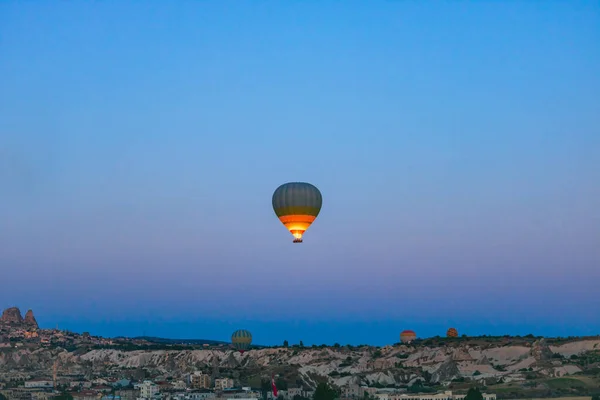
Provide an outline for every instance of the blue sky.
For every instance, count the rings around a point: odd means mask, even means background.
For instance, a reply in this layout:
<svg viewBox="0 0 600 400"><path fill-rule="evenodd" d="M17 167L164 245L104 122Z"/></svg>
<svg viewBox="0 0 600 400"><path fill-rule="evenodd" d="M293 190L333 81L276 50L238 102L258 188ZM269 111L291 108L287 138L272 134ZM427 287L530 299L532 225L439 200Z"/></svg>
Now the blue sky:
<svg viewBox="0 0 600 400"><path fill-rule="evenodd" d="M396 2L120 1L67 3L3 1L0 5L0 264L2 278L14 283L0 290L0 307L34 308L41 324L108 335L150 335L227 339L234 328L249 328L258 344L302 340L306 343L394 343L401 329L414 328L420 336L442 335L450 324L467 334L516 334L575 335L600 333L598 282L600 278L600 8L596 1L492 2ZM321 189L323 211L298 246L270 209L274 188L287 181L309 181Z"/></svg>

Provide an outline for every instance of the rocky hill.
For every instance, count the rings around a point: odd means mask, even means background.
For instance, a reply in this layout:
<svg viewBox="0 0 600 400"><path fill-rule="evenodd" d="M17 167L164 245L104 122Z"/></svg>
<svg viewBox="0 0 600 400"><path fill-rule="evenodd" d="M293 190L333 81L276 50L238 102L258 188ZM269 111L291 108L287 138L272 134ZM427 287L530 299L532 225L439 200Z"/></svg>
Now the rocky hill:
<svg viewBox="0 0 600 400"><path fill-rule="evenodd" d="M314 388L318 382L326 380L335 385L359 384L380 387L410 388L415 385L433 388L450 387L455 389L475 381L487 386L537 386L545 380L570 376L596 378L600 370L600 338L561 340L506 338L430 339L410 345L387 346L382 348L366 347L271 348L247 351L243 355L230 349L135 350L122 343L101 346L85 343L91 339L75 335L75 345L53 345L46 347L35 345L0 349L0 373L23 373L29 376L50 376L53 365L57 363L59 374L74 376L78 374L90 378L111 376L117 378L127 377L141 379L150 377L179 378L198 370L210 373L213 377L226 376L234 378L238 384L260 387L261 379L273 373L278 373L289 387Z"/></svg>
<svg viewBox="0 0 600 400"><path fill-rule="evenodd" d="M20 309L17 307L12 307L4 310L0 319L0 325L16 327L30 328L37 329L38 325L32 310L28 310L24 319L22 316Z"/></svg>
<svg viewBox="0 0 600 400"><path fill-rule="evenodd" d="M520 397L525 390L532 397L561 394L586 394L600 387L600 337L576 338L507 337L433 338L385 347L322 346L304 347L297 346L253 349L242 354L221 343L194 345L154 343L143 338L131 339L119 338L109 339L63 331L38 329L32 311L22 318L19 309L13 308L4 311L0 323L0 377L14 375L41 378L51 377L55 365L59 376L95 378L178 379L196 371L203 371L215 377L231 377L240 385L260 387L263 379L276 372L280 377L280 385L312 389L323 380L338 386L357 384L381 388L388 387L424 391L448 388L456 391L476 383L509 397Z"/></svg>

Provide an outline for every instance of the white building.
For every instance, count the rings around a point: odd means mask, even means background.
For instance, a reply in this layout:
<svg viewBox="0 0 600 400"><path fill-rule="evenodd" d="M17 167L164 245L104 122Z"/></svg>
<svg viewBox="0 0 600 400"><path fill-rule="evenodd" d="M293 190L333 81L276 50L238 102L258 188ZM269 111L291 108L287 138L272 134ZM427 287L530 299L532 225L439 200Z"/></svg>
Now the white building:
<svg viewBox="0 0 600 400"><path fill-rule="evenodd" d="M191 392L193 393L188 393L185 398L187 400L204 400L217 398L214 392L207 392L203 393L195 392Z"/></svg>
<svg viewBox="0 0 600 400"><path fill-rule="evenodd" d="M485 400L496 400L496 394L481 393L484 399ZM461 394L463 395L453 395L453 400L463 400L466 396L466 394Z"/></svg>
<svg viewBox="0 0 600 400"><path fill-rule="evenodd" d="M27 388L53 388L53 383L51 380L47 380L33 379L35 380L25 381L24 383L24 387Z"/></svg>
<svg viewBox="0 0 600 400"><path fill-rule="evenodd" d="M380 400L463 400L466 396L465 394L459 395L453 395L452 391L448 391L437 393L423 393L413 394L401 393L385 391L379 391L374 395ZM496 400L496 395L492 394L482 393L484 400Z"/></svg>
<svg viewBox="0 0 600 400"><path fill-rule="evenodd" d="M229 378L223 378L219 379L215 379L214 386L215 384L215 390L223 390L233 388L234 384L233 379Z"/></svg>
<svg viewBox="0 0 600 400"><path fill-rule="evenodd" d="M175 390L185 390L187 387L186 383L182 380L179 380L171 384Z"/></svg>
<svg viewBox="0 0 600 400"><path fill-rule="evenodd" d="M141 384L139 386L140 391L140 395L139 399L142 400L149 400L159 398L159 387L154 382L146 380Z"/></svg>

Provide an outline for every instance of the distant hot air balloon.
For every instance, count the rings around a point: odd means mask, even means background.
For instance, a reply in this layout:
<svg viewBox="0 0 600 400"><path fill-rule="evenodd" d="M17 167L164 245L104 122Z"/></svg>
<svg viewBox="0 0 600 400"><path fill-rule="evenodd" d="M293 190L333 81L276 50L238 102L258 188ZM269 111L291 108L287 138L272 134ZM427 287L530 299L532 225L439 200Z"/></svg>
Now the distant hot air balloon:
<svg viewBox="0 0 600 400"><path fill-rule="evenodd" d="M416 334L414 331L410 330L403 330L400 335L400 339L402 343L410 343L414 340L416 339Z"/></svg>
<svg viewBox="0 0 600 400"><path fill-rule="evenodd" d="M447 330L447 337L458 337L458 330L452 327Z"/></svg>
<svg viewBox="0 0 600 400"><path fill-rule="evenodd" d="M246 330L237 330L232 334L231 341L233 346L243 354L244 351L248 349L252 341L252 336L250 332Z"/></svg>
<svg viewBox="0 0 600 400"><path fill-rule="evenodd" d="M275 213L279 219L294 237L293 243L302 243L302 238L304 233L314 221L320 212L322 205L322 196L319 190L313 185L309 183L299 182L291 182L279 186L275 191L272 197L272 203Z"/></svg>

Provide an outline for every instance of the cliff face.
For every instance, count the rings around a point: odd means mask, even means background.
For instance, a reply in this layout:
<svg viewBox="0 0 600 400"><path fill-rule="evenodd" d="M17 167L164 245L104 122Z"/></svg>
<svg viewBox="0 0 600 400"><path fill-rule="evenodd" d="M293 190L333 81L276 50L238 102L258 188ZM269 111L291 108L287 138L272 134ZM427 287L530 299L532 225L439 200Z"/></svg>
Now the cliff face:
<svg viewBox="0 0 600 400"><path fill-rule="evenodd" d="M5 309L0 318L0 322L7 324L19 324L23 323L23 319L20 311L19 308L15 307L10 307L12 308Z"/></svg>

